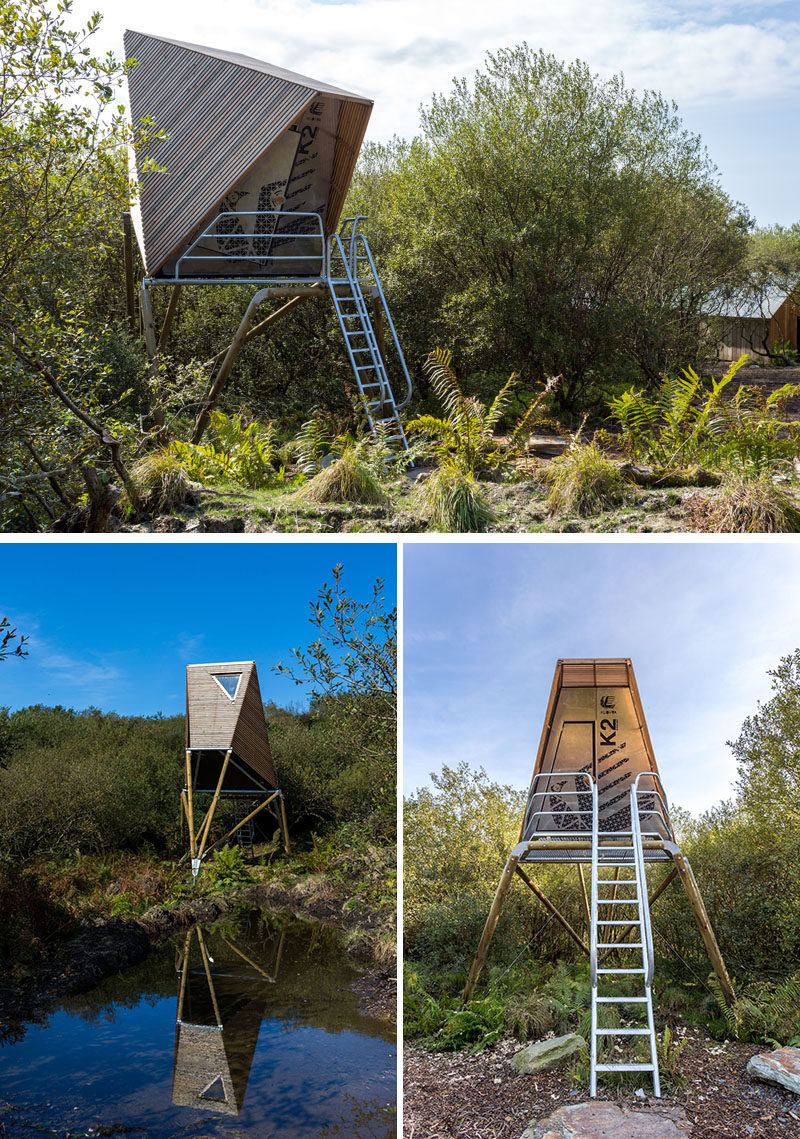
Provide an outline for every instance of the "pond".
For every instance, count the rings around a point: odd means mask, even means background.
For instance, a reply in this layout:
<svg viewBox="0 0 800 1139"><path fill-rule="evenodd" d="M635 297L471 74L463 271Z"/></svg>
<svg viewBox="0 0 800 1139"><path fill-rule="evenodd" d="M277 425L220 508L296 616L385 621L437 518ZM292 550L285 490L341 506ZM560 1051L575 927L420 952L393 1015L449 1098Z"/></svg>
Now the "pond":
<svg viewBox="0 0 800 1139"><path fill-rule="evenodd" d="M259 911L236 920L194 928L155 949L144 962L108 980L88 993L61 1000L43 1025L29 1025L21 1038L0 1048L0 1134L15 1138L46 1134L65 1136L130 1134L133 1139L252 1136L256 1139L324 1139L328 1136L387 1139L396 1134L396 1039L394 1025L359 1012L360 998L351 986L360 974L341 948L336 931L314 924L283 920Z"/></svg>

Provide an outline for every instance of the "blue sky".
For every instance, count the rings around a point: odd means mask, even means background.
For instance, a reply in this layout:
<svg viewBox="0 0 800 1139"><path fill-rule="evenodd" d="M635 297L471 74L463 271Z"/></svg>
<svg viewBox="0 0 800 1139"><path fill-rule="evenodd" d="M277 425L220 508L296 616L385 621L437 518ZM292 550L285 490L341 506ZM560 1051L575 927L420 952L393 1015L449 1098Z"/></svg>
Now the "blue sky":
<svg viewBox="0 0 800 1139"><path fill-rule="evenodd" d="M531 776L556 660L561 657L631 657L660 770L670 800L696 812L728 796L737 772L725 740L736 738L744 718L771 694L767 670L800 645L800 543L734 542L709 543L658 543L628 542L406 545L404 561L404 783L407 792L428 782L429 773L463 760L486 769L493 779L525 788Z"/></svg>
<svg viewBox="0 0 800 1139"><path fill-rule="evenodd" d="M0 565L0 611L30 637L28 658L0 661L0 705L15 708L38 703L82 709L91 706L124 714L184 714L186 664L247 659L256 660L263 700L286 704L304 704L304 691L271 671L277 661L289 662L291 649L314 640L308 606L337 563L344 565L343 583L350 596L369 601L375 579L383 577L388 609L396 603L396 549L393 543L213 543L145 542L107 543L86 542L4 543Z"/></svg>
<svg viewBox="0 0 800 1139"><path fill-rule="evenodd" d="M796 188L800 174L800 129L796 110L800 93L800 11L795 0L762 4L737 0L607 0L601 4L581 0L507 0L499 6L476 0L341 0L241 0L235 5L196 4L193 0L140 0L133 8L127 0L76 0L75 13L82 19L99 7L105 19L97 44L122 54L122 29L132 25L135 30L243 52L370 96L376 103L367 137L378 139L412 135L418 128L418 107L435 92L447 91L454 76L469 76L483 63L485 53L523 41L566 60L583 59L601 76L622 72L632 88L655 89L676 102L688 128L702 136L721 175L722 184L734 199L745 202L760 222L789 224L799 219Z"/></svg>

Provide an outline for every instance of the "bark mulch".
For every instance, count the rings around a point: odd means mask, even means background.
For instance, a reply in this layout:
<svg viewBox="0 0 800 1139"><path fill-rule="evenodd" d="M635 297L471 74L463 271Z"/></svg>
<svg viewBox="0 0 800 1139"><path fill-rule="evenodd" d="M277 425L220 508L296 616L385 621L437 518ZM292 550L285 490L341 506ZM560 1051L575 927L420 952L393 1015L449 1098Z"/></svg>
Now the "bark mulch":
<svg viewBox="0 0 800 1139"><path fill-rule="evenodd" d="M403 1111L405 1139L518 1139L528 1123L548 1116L558 1107L588 1100L588 1087L574 1087L565 1068L530 1076L519 1076L509 1062L521 1045L516 1040L505 1040L474 1056L467 1053L432 1054L407 1043L404 1049L404 1078ZM687 1031L688 1044L679 1061L679 1073L686 1081L680 1089L668 1088L661 1102L682 1106L693 1124L692 1139L800 1139L800 1096L751 1079L745 1071L749 1058L765 1048L731 1042L720 1044L692 1029ZM610 1093L602 1097L633 1105L647 1102L631 1095Z"/></svg>

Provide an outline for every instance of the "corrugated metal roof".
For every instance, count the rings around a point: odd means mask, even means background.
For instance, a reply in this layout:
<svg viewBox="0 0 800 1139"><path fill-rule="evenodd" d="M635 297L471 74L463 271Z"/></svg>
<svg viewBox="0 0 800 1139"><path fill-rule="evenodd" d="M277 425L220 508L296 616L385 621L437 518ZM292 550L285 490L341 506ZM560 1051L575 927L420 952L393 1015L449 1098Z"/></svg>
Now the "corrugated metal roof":
<svg viewBox="0 0 800 1139"><path fill-rule="evenodd" d="M701 310L704 315L714 315L732 319L771 319L784 303L788 295L785 289L771 287L759 292L748 291L738 295L716 293L710 294L703 304Z"/></svg>
<svg viewBox="0 0 800 1139"><path fill-rule="evenodd" d="M148 117L169 136L151 146L151 158L165 170L143 174L138 160L139 195L133 211L136 230L148 274L156 273L216 208L235 184L249 171L320 93L335 97L358 113L341 115L346 128L336 146L337 183L342 202L341 185L349 182L373 103L363 97L249 57L126 30L125 53L138 61L128 75L129 102L133 124ZM337 201L338 209L328 211L337 218L342 203Z"/></svg>

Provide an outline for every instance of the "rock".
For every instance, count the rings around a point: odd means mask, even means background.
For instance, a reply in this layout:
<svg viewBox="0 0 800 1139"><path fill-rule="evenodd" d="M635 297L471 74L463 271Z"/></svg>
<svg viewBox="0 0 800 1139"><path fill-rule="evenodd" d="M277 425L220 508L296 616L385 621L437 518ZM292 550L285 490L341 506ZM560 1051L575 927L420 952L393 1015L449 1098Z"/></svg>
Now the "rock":
<svg viewBox="0 0 800 1139"><path fill-rule="evenodd" d="M563 454L569 448L569 440L563 438L552 436L530 436L527 446L527 450L534 455L553 457Z"/></svg>
<svg viewBox="0 0 800 1139"><path fill-rule="evenodd" d="M757 1055L751 1058L747 1066L747 1070L750 1075L761 1080L778 1085L800 1095L800 1048L785 1047L775 1051Z"/></svg>
<svg viewBox="0 0 800 1139"><path fill-rule="evenodd" d="M528 1075L556 1067L587 1047L584 1039L575 1033L532 1043L516 1053L511 1062L520 1074Z"/></svg>
<svg viewBox="0 0 800 1139"><path fill-rule="evenodd" d="M634 1109L603 1101L594 1101L560 1108L547 1118L530 1124L520 1139L611 1139L671 1139L684 1139L692 1133L692 1125L682 1108L657 1105Z"/></svg>

